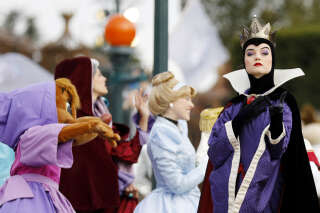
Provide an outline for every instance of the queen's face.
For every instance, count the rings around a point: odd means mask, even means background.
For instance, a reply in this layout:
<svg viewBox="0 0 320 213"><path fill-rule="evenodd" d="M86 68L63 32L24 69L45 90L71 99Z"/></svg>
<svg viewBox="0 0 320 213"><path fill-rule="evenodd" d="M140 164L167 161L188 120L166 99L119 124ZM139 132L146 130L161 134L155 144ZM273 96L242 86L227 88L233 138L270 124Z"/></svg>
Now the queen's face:
<svg viewBox="0 0 320 213"><path fill-rule="evenodd" d="M262 43L257 46L253 44L248 45L248 46L245 51L245 63L246 71L253 76L258 79L267 74L271 71L272 65L272 53L269 45L265 43Z"/></svg>
<svg viewBox="0 0 320 213"><path fill-rule="evenodd" d="M178 121L179 120L185 120L189 121L190 119L190 113L192 109L194 106L193 104L190 96L185 96L187 97L182 97L177 99L177 100L172 103L172 105L171 109L175 115Z"/></svg>
<svg viewBox="0 0 320 213"><path fill-rule="evenodd" d="M98 68L97 70L93 77L93 93L97 96L102 96L107 94L108 92L108 88L107 90L106 84L107 78L102 75L100 70Z"/></svg>

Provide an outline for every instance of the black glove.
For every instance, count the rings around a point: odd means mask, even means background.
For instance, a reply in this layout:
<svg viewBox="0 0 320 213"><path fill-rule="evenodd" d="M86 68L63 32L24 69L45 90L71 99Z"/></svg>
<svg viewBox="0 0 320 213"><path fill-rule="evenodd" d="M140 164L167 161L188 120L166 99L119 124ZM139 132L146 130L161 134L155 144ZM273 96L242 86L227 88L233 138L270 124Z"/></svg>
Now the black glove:
<svg viewBox="0 0 320 213"><path fill-rule="evenodd" d="M287 91L284 91L280 96L280 100L279 104L275 105L269 107L270 120L270 124L271 138L274 139L278 138L282 132L283 130L283 104L287 94Z"/></svg>
<svg viewBox="0 0 320 213"><path fill-rule="evenodd" d="M257 98L251 103L243 106L240 110L236 117L233 119L232 124L233 130L235 134L236 137L238 137L243 125L252 119L256 117L264 111L265 111L268 106L270 105L270 101L264 96L260 96Z"/></svg>

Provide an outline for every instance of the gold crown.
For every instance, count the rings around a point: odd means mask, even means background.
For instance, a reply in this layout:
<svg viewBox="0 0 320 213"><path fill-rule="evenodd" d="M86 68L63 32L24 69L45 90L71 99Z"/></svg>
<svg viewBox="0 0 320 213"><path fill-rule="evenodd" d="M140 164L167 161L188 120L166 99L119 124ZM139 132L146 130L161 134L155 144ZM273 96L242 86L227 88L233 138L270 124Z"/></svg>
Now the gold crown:
<svg viewBox="0 0 320 213"><path fill-rule="evenodd" d="M200 129L202 132L206 132L210 133L213 126L222 110L223 110L223 107L219 107L215 108L211 108L205 109L200 113L200 120L199 125Z"/></svg>
<svg viewBox="0 0 320 213"><path fill-rule="evenodd" d="M268 40L275 46L275 33L277 32L271 32L271 27L270 23L268 23L264 26L262 27L255 14L253 17L253 19L249 30L246 26L243 26L243 27L240 38L240 43L242 48L246 42L250 39L255 38L262 38Z"/></svg>

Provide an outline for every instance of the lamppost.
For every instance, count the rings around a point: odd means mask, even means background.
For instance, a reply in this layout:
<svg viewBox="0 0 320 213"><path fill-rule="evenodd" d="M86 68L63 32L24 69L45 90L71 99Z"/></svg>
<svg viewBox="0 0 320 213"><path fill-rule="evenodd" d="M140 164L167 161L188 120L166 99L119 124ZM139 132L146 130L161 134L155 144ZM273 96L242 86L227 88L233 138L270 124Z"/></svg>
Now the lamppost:
<svg viewBox="0 0 320 213"><path fill-rule="evenodd" d="M132 23L121 14L114 14L109 20L105 28L105 38L110 46L107 47L107 51L110 58L112 65L112 72L109 77L108 81L108 85L110 90L110 108L113 118L114 122L124 123L128 124L129 118L125 114L122 109L123 99L122 95L124 89L127 84L139 81L145 80L148 78L144 75L136 76L135 77L131 76L130 68L129 65L130 57L133 53L134 49L130 46L135 36L135 32L136 32L134 24Z"/></svg>
<svg viewBox="0 0 320 213"><path fill-rule="evenodd" d="M119 13L120 11L120 0L115 0L116 8L116 13Z"/></svg>
<svg viewBox="0 0 320 213"><path fill-rule="evenodd" d="M168 0L155 0L155 8L154 41L154 62L153 75L155 75L161 72L167 71L168 69Z"/></svg>

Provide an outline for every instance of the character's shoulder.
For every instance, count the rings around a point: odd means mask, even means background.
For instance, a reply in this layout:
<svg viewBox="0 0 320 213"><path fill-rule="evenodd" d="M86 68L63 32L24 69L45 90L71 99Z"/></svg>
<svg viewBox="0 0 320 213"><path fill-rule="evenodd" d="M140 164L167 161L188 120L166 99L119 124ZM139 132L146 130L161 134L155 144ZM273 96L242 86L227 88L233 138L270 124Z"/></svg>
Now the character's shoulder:
<svg viewBox="0 0 320 213"><path fill-rule="evenodd" d="M245 102L246 98L247 97L243 95L239 95L235 97L228 101L225 105L222 111L219 116L219 117L226 113L232 113L232 112L236 106L236 109L240 105Z"/></svg>
<svg viewBox="0 0 320 213"><path fill-rule="evenodd" d="M239 96L234 97L230 100L229 101L224 108L225 108L225 109L234 105L236 105L245 101L246 97L247 96L241 95L237 95Z"/></svg>
<svg viewBox="0 0 320 213"><path fill-rule="evenodd" d="M281 87L280 87L275 90L275 91L268 95L269 98L274 101L279 99L283 93L286 93L285 100L286 104L289 106L292 111L296 111L297 110L299 111L298 107L297 102L293 94L292 94L287 90Z"/></svg>
<svg viewBox="0 0 320 213"><path fill-rule="evenodd" d="M165 122L158 122L160 121L156 122L152 129L150 133L150 142L152 142L152 141L159 145L162 144L162 145L171 143L176 144L180 144L181 142L180 140L181 134L178 129L178 128Z"/></svg>
<svg viewBox="0 0 320 213"><path fill-rule="evenodd" d="M175 129L173 125L169 125L165 123L160 122L156 122L152 129L151 134L152 135L165 135L169 136L172 135L177 134L176 127Z"/></svg>

